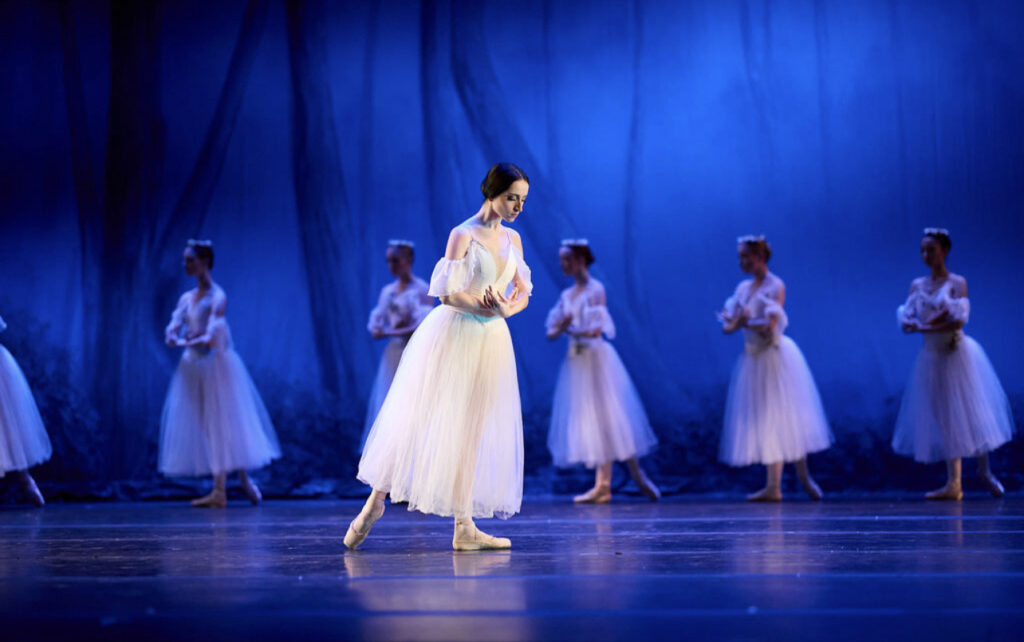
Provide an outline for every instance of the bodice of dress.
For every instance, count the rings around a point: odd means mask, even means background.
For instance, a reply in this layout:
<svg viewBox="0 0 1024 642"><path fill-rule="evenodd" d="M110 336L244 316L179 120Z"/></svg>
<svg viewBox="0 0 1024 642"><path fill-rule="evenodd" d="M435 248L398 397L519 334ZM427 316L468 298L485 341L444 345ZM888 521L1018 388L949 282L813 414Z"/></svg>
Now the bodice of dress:
<svg viewBox="0 0 1024 642"><path fill-rule="evenodd" d="M743 310L747 312L748 322L767 322L774 318L777 321L772 335L767 337L756 330L749 328L743 328L747 351L757 350L772 345L776 345L788 325L788 318L783 308L778 302L778 297L783 285L782 281L773 274L769 273L758 288L751 278L740 282L732 296L726 300L724 307L725 317L734 318Z"/></svg>
<svg viewBox="0 0 1024 642"><path fill-rule="evenodd" d="M231 345L231 336L225 317L214 314L213 305L213 292L208 292L196 301L192 291L182 296L165 331L165 336L168 340L174 338L194 339L198 337L205 337L213 349L229 349ZM191 347L187 350L197 353L206 353L208 349L201 347Z"/></svg>
<svg viewBox="0 0 1024 642"><path fill-rule="evenodd" d="M572 287L563 291L558 300L547 315L546 326L549 333L556 331L560 328L566 319L570 319L568 330L570 337L570 354L578 354L591 345L604 340L600 335L596 337L586 337L572 336L577 333L590 333L599 330L604 337L614 339L616 330L612 319L604 302L603 288L590 281L582 290Z"/></svg>
<svg viewBox="0 0 1024 642"><path fill-rule="evenodd" d="M930 324L939 316L946 312L946 321L967 323L970 312L969 298L957 296L953 283L949 278L936 286L928 279L915 280L905 303L897 308L897 319L901 326L910 323ZM963 334L961 329L942 332L931 332L923 333L923 340L926 347L939 351L949 351L956 347L959 339Z"/></svg>
<svg viewBox="0 0 1024 642"><path fill-rule="evenodd" d="M532 294L531 272L506 231L505 241L499 252L498 260L503 261L501 266L496 264L495 258L485 246L474 238L470 243L465 256L458 260L440 259L435 266L430 282L429 295L439 297L464 292L480 298L489 286L509 297L517 285L528 295Z"/></svg>
<svg viewBox="0 0 1024 642"><path fill-rule="evenodd" d="M428 314L432 308L428 293L428 285L420 279L414 278L400 293L396 283L391 283L382 289L377 305L370 313L367 328L370 332L374 331L416 326Z"/></svg>

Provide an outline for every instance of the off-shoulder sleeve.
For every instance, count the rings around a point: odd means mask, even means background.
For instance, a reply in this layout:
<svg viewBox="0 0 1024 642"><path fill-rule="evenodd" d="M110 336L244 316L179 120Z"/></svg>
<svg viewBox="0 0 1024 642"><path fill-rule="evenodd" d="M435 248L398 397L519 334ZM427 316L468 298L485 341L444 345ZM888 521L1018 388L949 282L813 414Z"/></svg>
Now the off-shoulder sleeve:
<svg viewBox="0 0 1024 642"><path fill-rule="evenodd" d="M430 312L434 306L434 302L427 292L427 285L421 281L422 286L418 288L415 297L411 298L412 306L409 317L410 325L417 326Z"/></svg>
<svg viewBox="0 0 1024 642"><path fill-rule="evenodd" d="M0 317L0 332L2 332L6 330L7 326L2 317Z"/></svg>
<svg viewBox="0 0 1024 642"><path fill-rule="evenodd" d="M767 291L759 292L755 295L763 304L763 310L764 318L769 319L775 319L775 333L780 334L785 330L788 325L788 317L783 307L777 300L778 291L774 289Z"/></svg>
<svg viewBox="0 0 1024 642"><path fill-rule="evenodd" d="M546 330L549 334L559 329L566 316L562 302L562 298L560 296L558 300L555 304L549 311L546 318L545 325Z"/></svg>
<svg viewBox="0 0 1024 642"><path fill-rule="evenodd" d="M615 326L606 304L588 304L584 307L583 314L583 322L584 330L591 332L595 330L599 330L609 339L614 339L616 332Z"/></svg>
<svg viewBox="0 0 1024 642"><path fill-rule="evenodd" d="M180 338L182 328L184 324L184 317L187 306L187 295L183 295L179 300L178 304L172 314L169 323L165 329L165 341L170 342L171 340Z"/></svg>
<svg viewBox="0 0 1024 642"><path fill-rule="evenodd" d="M436 264L431 277L428 294L434 297L446 296L462 292L468 289L476 273L479 269L478 258L473 252L471 243L466 255L460 260L450 260L442 257Z"/></svg>
<svg viewBox="0 0 1024 642"><path fill-rule="evenodd" d="M514 281L518 283L521 290L525 292L528 296L532 296L533 287L532 278L532 273L525 261L516 250L516 273Z"/></svg>
<svg viewBox="0 0 1024 642"><path fill-rule="evenodd" d="M901 327L905 325L916 323L918 315L917 305L918 294L916 290L916 286L912 286L911 290L905 302L897 308L896 312L897 322Z"/></svg>
<svg viewBox="0 0 1024 642"><path fill-rule="evenodd" d="M969 299L965 297L955 298L950 297L945 305L948 312L948 318L952 321L958 322L963 324L967 323L970 312L970 304Z"/></svg>
<svg viewBox="0 0 1024 642"><path fill-rule="evenodd" d="M740 282L735 289L732 295L725 300L723 307L724 318L719 319L723 324L727 323L727 320L735 318L740 312L742 308L742 304L740 302L740 292L745 282Z"/></svg>

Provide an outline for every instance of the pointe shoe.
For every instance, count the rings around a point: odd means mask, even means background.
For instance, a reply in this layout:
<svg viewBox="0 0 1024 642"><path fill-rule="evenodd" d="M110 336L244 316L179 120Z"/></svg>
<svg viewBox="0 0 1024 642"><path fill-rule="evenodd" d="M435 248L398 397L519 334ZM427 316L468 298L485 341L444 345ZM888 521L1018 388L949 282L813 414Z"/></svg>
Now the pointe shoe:
<svg viewBox="0 0 1024 642"><path fill-rule="evenodd" d="M941 500L958 501L962 500L963 495L962 491L962 487L960 483L947 483L947 485L933 491L926 493L925 498L929 500Z"/></svg>
<svg viewBox="0 0 1024 642"><path fill-rule="evenodd" d="M227 503L225 490L216 488L205 496L196 499L191 502L192 507L221 508L225 508Z"/></svg>
<svg viewBox="0 0 1024 642"><path fill-rule="evenodd" d="M574 496L573 501L575 503L605 504L610 502L612 495L610 490L610 486L604 485L596 486L585 493Z"/></svg>
<svg viewBox="0 0 1024 642"><path fill-rule="evenodd" d="M373 525L384 513L385 507L383 501L372 507L368 513L366 505L357 517L353 519L349 526L343 541L344 545L351 550L355 550L365 539L368 535Z"/></svg>
<svg viewBox="0 0 1024 642"><path fill-rule="evenodd" d="M507 538L493 537L479 530L471 520L467 523L456 523L452 544L454 550L459 551L502 550L511 548L511 541Z"/></svg>
<svg viewBox="0 0 1024 642"><path fill-rule="evenodd" d="M749 502L780 502L782 499L781 489L769 487L765 487L759 491L748 495L746 499Z"/></svg>
<svg viewBox="0 0 1024 642"><path fill-rule="evenodd" d="M809 497L813 500L817 501L822 499L823 493L821 489L810 476L800 480L803 488Z"/></svg>
<svg viewBox="0 0 1024 642"><path fill-rule="evenodd" d="M1003 485L990 473L987 475L978 475L985 487L993 497L998 498L1002 497L1005 491Z"/></svg>
<svg viewBox="0 0 1024 642"><path fill-rule="evenodd" d="M661 493L657 486L653 483L643 470L639 469L637 473L633 478L635 483L643 495L652 501L658 501L661 497Z"/></svg>
<svg viewBox="0 0 1024 642"><path fill-rule="evenodd" d="M23 480L23 489L29 501L36 507L43 507L45 504L45 500L32 477L26 474Z"/></svg>
<svg viewBox="0 0 1024 642"><path fill-rule="evenodd" d="M250 501L254 505L259 505L262 500L262 495L259 487L249 478L247 477L241 480L241 489L243 493Z"/></svg>

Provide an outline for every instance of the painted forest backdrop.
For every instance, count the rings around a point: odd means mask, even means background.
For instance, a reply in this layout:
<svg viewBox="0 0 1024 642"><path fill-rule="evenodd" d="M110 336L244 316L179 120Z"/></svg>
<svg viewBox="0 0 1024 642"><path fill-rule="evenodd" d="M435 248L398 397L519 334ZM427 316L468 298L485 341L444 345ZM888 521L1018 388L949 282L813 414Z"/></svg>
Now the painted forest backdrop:
<svg viewBox="0 0 1024 642"><path fill-rule="evenodd" d="M652 474L671 491L726 491L756 485L762 471L730 471L714 461L729 371L742 342L721 335L713 314L740 277L734 254L737 234L766 233L776 248L772 266L788 283L791 330L815 372L838 442L811 462L826 490L927 489L943 472L892 456L887 446L900 394L920 339L901 335L893 317L911 279L924 271L916 252L921 227L940 224L953 230L952 269L968 276L974 316L967 329L988 351L1021 420L1024 380L1018 325L1024 209L1024 6L1012 1L813 0L448 2L202 1L27 2L0 1L0 312L11 327L1 337L30 379L51 435L56 456L36 474L46 492L66 499L187 496L195 482L159 479L154 470L161 403L178 354L162 345L162 328L187 280L179 268L182 243L189 237L213 238L217 251L215 277L227 290L234 338L276 422L285 457L259 474L269 495L311 496L362 493L353 479L365 402L380 349L364 331L367 313L388 277L383 254L388 237L417 241L416 273L427 278L451 228L479 207L478 183L490 163L510 159L525 168L532 180L528 207L517 223L537 285L530 308L510 323L517 352L526 429L528 494L577 490L586 474L552 470L544 442L555 373L566 346L543 339L543 317L565 283L555 258L560 237L589 236L619 329L616 345L637 383L663 445L651 459ZM1024 451L1017 440L994 458L1010 489L1019 488Z"/></svg>

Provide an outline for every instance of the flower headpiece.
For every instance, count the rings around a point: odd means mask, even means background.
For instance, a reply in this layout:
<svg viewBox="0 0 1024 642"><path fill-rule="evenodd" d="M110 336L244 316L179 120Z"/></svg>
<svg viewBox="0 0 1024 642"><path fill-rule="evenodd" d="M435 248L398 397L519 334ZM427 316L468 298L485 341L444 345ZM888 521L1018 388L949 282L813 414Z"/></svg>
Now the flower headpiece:
<svg viewBox="0 0 1024 642"><path fill-rule="evenodd" d="M415 243L409 240L401 239L391 239L387 242L389 247L407 247L411 249L415 249Z"/></svg>
<svg viewBox="0 0 1024 642"><path fill-rule="evenodd" d="M205 247L212 248L213 244L211 240L188 239L186 243L189 247Z"/></svg>
<svg viewBox="0 0 1024 642"><path fill-rule="evenodd" d="M763 235L745 235L737 237L737 244L748 243L762 243L766 242L766 237Z"/></svg>
<svg viewBox="0 0 1024 642"><path fill-rule="evenodd" d="M589 247L589 243L588 239L584 238L578 238L576 239L564 239L561 241L561 245L567 247Z"/></svg>
<svg viewBox="0 0 1024 642"><path fill-rule="evenodd" d="M948 230L944 228L926 227L923 231L923 236L943 236L949 239L950 235Z"/></svg>

